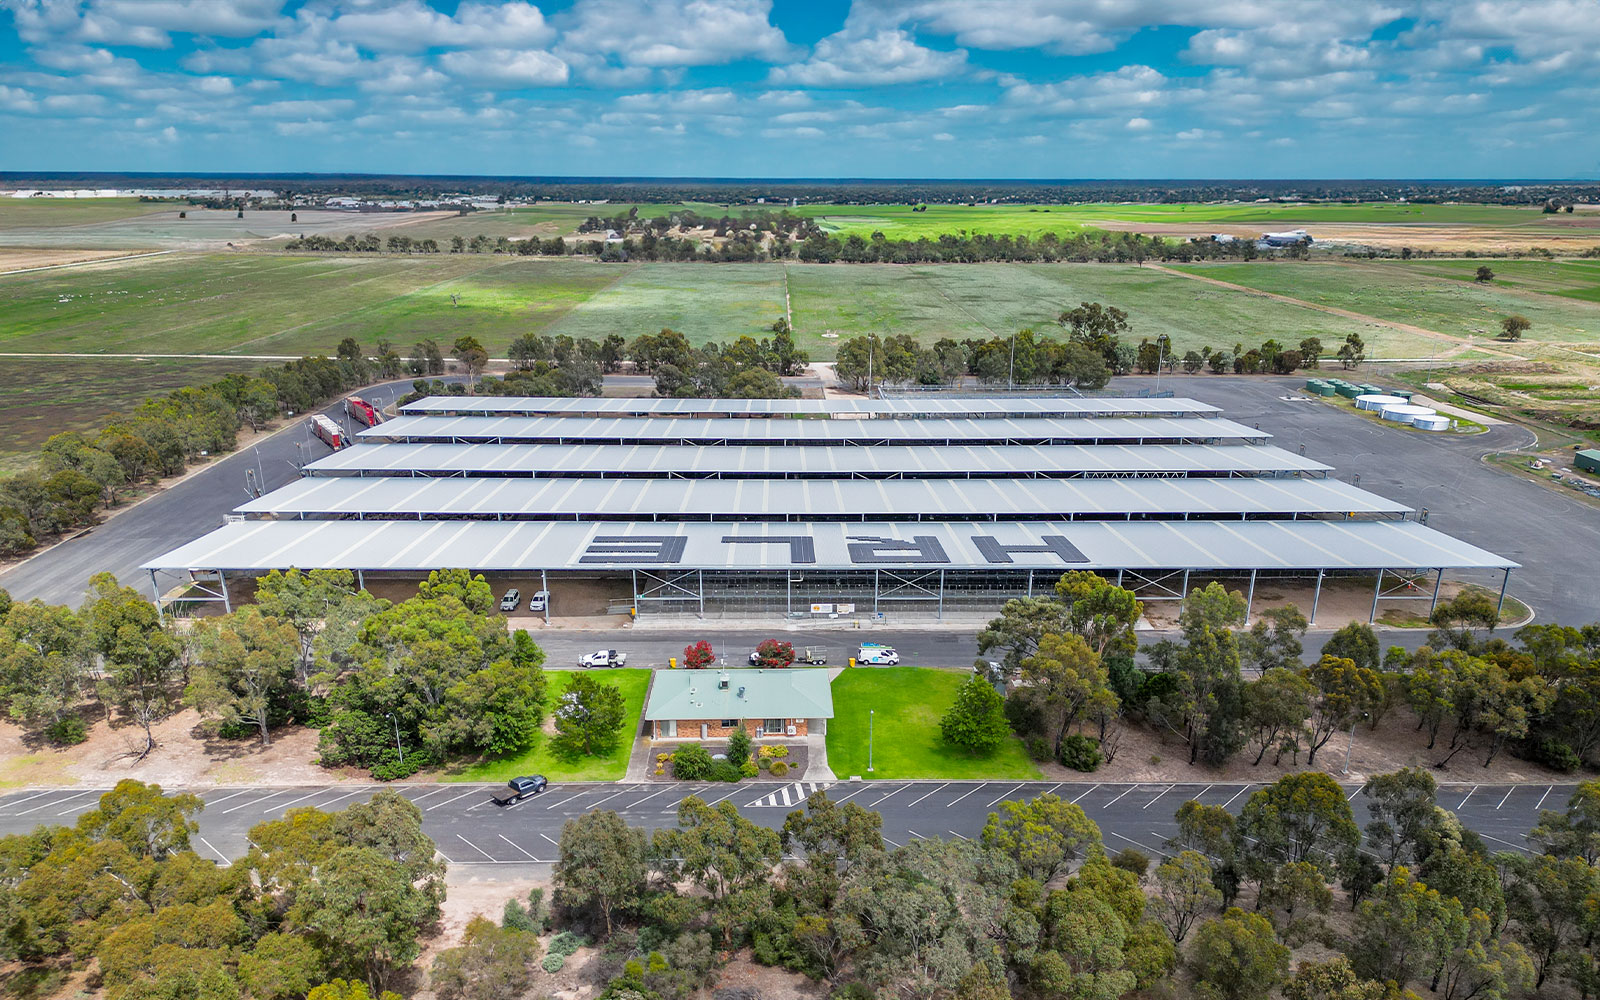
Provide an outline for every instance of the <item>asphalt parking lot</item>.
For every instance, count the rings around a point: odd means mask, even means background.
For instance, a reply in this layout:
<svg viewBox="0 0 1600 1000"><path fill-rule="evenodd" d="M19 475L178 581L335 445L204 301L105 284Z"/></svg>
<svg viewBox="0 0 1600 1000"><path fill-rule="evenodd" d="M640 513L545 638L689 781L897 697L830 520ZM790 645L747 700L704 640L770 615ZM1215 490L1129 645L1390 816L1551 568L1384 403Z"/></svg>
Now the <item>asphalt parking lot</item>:
<svg viewBox="0 0 1600 1000"><path fill-rule="evenodd" d="M891 847L926 838L977 838L990 814L1006 801L1024 801L1049 791L1080 806L1099 827L1108 850L1135 847L1156 858L1168 853L1163 842L1175 832L1174 811L1189 798L1237 813L1261 783L1218 782L1122 783L1019 781L860 781L733 784L617 783L554 784L542 794L503 807L494 803L489 794L500 786L476 784L394 785L422 811L423 827L448 865L485 869L477 877L497 878L546 873L557 858L562 825L593 808L615 810L634 826L655 829L674 825L679 801L693 794L712 804L730 800L750 820L775 829L810 796L823 789L836 802L853 801L883 816L883 838ZM250 828L300 806L334 811L370 797L378 786L224 787L197 791L205 803L193 847L202 856L224 865L248 852ZM1438 801L1484 838L1491 850L1531 850L1524 837L1543 810L1564 808L1575 784L1487 784L1453 783L1440 786ZM97 803L102 788L18 791L0 797L0 834L24 833L42 825L66 825ZM1368 820L1361 783L1342 781L1359 826Z"/></svg>

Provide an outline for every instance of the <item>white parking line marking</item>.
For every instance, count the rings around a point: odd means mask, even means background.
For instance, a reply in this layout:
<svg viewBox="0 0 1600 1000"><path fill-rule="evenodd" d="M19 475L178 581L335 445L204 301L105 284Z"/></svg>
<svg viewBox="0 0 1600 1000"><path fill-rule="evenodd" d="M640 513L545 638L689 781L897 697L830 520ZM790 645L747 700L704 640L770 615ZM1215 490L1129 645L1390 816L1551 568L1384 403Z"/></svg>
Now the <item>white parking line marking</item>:
<svg viewBox="0 0 1600 1000"><path fill-rule="evenodd" d="M223 811L224 815L252 806L285 793L285 791L276 791L247 801Z"/></svg>
<svg viewBox="0 0 1600 1000"><path fill-rule="evenodd" d="M449 786L440 786L410 800L414 803L418 803L425 799L444 791Z"/></svg>
<svg viewBox="0 0 1600 1000"><path fill-rule="evenodd" d="M470 795L479 793L479 789L470 789L450 798L426 807L424 811L430 811L448 804Z"/></svg>
<svg viewBox="0 0 1600 1000"><path fill-rule="evenodd" d="M1162 790L1155 798L1154 798L1141 807L1141 809L1147 809L1151 806L1167 793L1177 786L1173 784Z"/></svg>
<svg viewBox="0 0 1600 1000"><path fill-rule="evenodd" d="M892 796L899 793L909 787L909 785L903 785L884 795L872 803L868 808L874 808L880 803Z"/></svg>
<svg viewBox="0 0 1600 1000"><path fill-rule="evenodd" d="M1461 809L1478 789L1479 785L1474 785L1457 807L1457 810Z"/></svg>
<svg viewBox="0 0 1600 1000"><path fill-rule="evenodd" d="M738 791L731 791L726 794L718 798L707 803L707 805L715 805L733 796Z"/></svg>
<svg viewBox="0 0 1600 1000"><path fill-rule="evenodd" d="M864 784L862 787L846 794L837 799L833 800L835 804L841 803L856 795L860 794L872 786Z"/></svg>
<svg viewBox="0 0 1600 1000"><path fill-rule="evenodd" d="M486 858L493 861L493 857L471 842L467 840L464 836L457 834L457 837L474 850L481 854Z"/></svg>
<svg viewBox="0 0 1600 1000"><path fill-rule="evenodd" d="M1195 795L1188 801L1197 801L1214 786L1209 784Z"/></svg>
<svg viewBox="0 0 1600 1000"><path fill-rule="evenodd" d="M199 835L198 839L221 859L220 864L221 867L231 867L232 861L205 838Z"/></svg>
<svg viewBox="0 0 1600 1000"><path fill-rule="evenodd" d="M30 794L17 799L0 804L0 808L8 808L44 795L54 794L57 790L55 789L48 789Z"/></svg>
<svg viewBox="0 0 1600 1000"><path fill-rule="evenodd" d="M295 803L306 799L313 798L330 790L326 788L322 788L282 803L276 804L263 810L264 813L287 808Z"/></svg>
<svg viewBox="0 0 1600 1000"><path fill-rule="evenodd" d="M63 798L48 800L30 808L11 815L19 816L26 815L38 810L65 803L77 799L82 799L85 795L104 794L99 792L81 792L71 794ZM76 811L76 808L67 812ZM57 813L61 815L65 813Z"/></svg>
<svg viewBox="0 0 1600 1000"><path fill-rule="evenodd" d="M904 846L886 837L882 837L883 840L888 843L897 848L903 847Z"/></svg>
<svg viewBox="0 0 1600 1000"><path fill-rule="evenodd" d="M1136 783L1122 793L1103 805L1102 808L1108 808L1122 798L1136 790L1140 786Z"/></svg>
<svg viewBox="0 0 1600 1000"><path fill-rule="evenodd" d="M1541 797L1535 807L1536 811L1540 809L1548 795L1553 792L1554 786L1552 785L1547 788L1545 792Z"/></svg>
<svg viewBox="0 0 1600 1000"><path fill-rule="evenodd" d="M670 786L664 786L655 791L643 798L625 805L623 809L630 809L635 807L655 796L669 790Z"/></svg>
<svg viewBox="0 0 1600 1000"><path fill-rule="evenodd" d="M1513 785L1511 788L1496 806L1497 810L1501 808L1514 792L1518 786Z"/></svg>
<svg viewBox="0 0 1600 1000"><path fill-rule="evenodd" d="M1165 852L1158 848L1153 848L1127 837L1113 831L1109 831L1111 835L1135 845L1145 851L1160 855L1162 857L1171 857Z"/></svg>
<svg viewBox="0 0 1600 1000"><path fill-rule="evenodd" d="M951 802L946 804L946 808L952 807L966 797L983 788L989 783L983 782L968 791L961 796Z"/></svg>
<svg viewBox="0 0 1600 1000"><path fill-rule="evenodd" d="M1480 833L1479 836L1501 843L1525 853L1531 853L1525 847L1487 834Z"/></svg>
<svg viewBox="0 0 1600 1000"><path fill-rule="evenodd" d="M1252 786L1253 783L1248 783L1239 789L1241 790L1223 804L1224 809Z"/></svg>
<svg viewBox="0 0 1600 1000"><path fill-rule="evenodd" d="M938 791L948 786L949 782L946 782L931 790L908 804L908 808L917 804Z"/></svg>
<svg viewBox="0 0 1600 1000"><path fill-rule="evenodd" d="M237 797L254 791L254 789L242 789L217 800L204 802L207 807L212 807Z"/></svg>
<svg viewBox="0 0 1600 1000"><path fill-rule="evenodd" d="M1354 798L1361 793L1365 786L1361 785L1356 787L1347 797L1346 801L1348 802L1353 801Z"/></svg>
<svg viewBox="0 0 1600 1000"><path fill-rule="evenodd" d="M531 860L535 861L539 860L535 856L504 836L505 835L496 835Z"/></svg>
<svg viewBox="0 0 1600 1000"><path fill-rule="evenodd" d="M1097 789L1101 787L1101 783L1096 783L1089 789L1081 793L1076 797L1069 801L1074 804Z"/></svg>
<svg viewBox="0 0 1600 1000"><path fill-rule="evenodd" d="M946 832L948 832L952 835L956 837L965 841L970 841L971 838L965 836L960 834L952 830Z"/></svg>
<svg viewBox="0 0 1600 1000"><path fill-rule="evenodd" d="M436 855L445 861L448 866L457 863L452 860L436 847Z"/></svg>
<svg viewBox="0 0 1600 1000"><path fill-rule="evenodd" d="M908 829L908 833L912 836L920 840L923 839L929 839L913 830Z"/></svg>
<svg viewBox="0 0 1600 1000"><path fill-rule="evenodd" d="M555 840L551 838L546 834L540 833L540 836L547 840L551 844L559 849L559 843Z"/></svg>
<svg viewBox="0 0 1600 1000"><path fill-rule="evenodd" d="M1019 784L1000 796L992 800L986 804L985 808L991 808L997 803L1003 800L1024 786Z"/></svg>
<svg viewBox="0 0 1600 1000"><path fill-rule="evenodd" d="M787 807L792 804L788 787L787 786L778 790L777 794L782 800L782 805Z"/></svg>

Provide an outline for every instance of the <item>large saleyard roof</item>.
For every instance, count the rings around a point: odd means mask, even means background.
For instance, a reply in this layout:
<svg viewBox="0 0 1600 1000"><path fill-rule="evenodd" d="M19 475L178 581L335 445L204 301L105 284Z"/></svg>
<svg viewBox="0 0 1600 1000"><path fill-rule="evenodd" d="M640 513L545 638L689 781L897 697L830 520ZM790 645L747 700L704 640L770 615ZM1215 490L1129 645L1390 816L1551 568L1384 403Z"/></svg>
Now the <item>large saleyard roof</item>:
<svg viewBox="0 0 1600 1000"><path fill-rule="evenodd" d="M732 477L787 478L909 477L914 478L1113 476L1167 475L1196 476L1325 474L1331 467L1275 447L1255 445L1116 445L885 447L830 446L774 447L733 445L721 447L630 445L362 444L341 450L306 467L310 475L379 475L693 478Z"/></svg>
<svg viewBox="0 0 1600 1000"><path fill-rule="evenodd" d="M1173 398L1006 397L957 397L930 395L924 398L882 399L727 399L448 396L423 398L400 406L402 414L446 413L492 415L563 415L716 416L720 415L916 417L1093 416L1149 415L1158 416L1201 416L1221 413L1220 408L1189 399Z"/></svg>
<svg viewBox="0 0 1600 1000"><path fill-rule="evenodd" d="M403 415L358 433L362 441L476 443L585 443L713 445L736 444L762 445L907 444L941 445L983 443L1006 444L1100 443L1263 443L1270 434L1218 417L1044 417L975 419L913 418L890 420L845 420L643 417L563 417Z"/></svg>
<svg viewBox="0 0 1600 1000"><path fill-rule="evenodd" d="M457 565L483 571L774 570L813 568L819 570L1189 570L1193 571L1514 568L1515 563L1412 521L964 522L770 523L765 524L445 521L251 521L228 524L145 565L149 569L198 568L257 572L288 567L420 572Z"/></svg>
<svg viewBox="0 0 1600 1000"><path fill-rule="evenodd" d="M1014 519L1171 517L1240 518L1328 515L1400 516L1411 508L1334 479L1264 478L949 480L663 480L587 479L355 477L305 477L237 509L248 516L290 518L468 518L654 520L941 520L986 517Z"/></svg>

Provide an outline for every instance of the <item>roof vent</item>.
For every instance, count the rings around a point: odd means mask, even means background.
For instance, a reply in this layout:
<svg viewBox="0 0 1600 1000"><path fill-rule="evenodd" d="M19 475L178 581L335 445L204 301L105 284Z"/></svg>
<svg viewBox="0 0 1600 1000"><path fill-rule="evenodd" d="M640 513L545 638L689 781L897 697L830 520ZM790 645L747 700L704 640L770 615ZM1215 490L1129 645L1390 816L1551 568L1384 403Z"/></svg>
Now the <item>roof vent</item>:
<svg viewBox="0 0 1600 1000"><path fill-rule="evenodd" d="M737 691L737 697L743 699L746 690L744 686L741 686Z"/></svg>
<svg viewBox="0 0 1600 1000"><path fill-rule="evenodd" d="M729 675L725 671L719 674L719 678L718 687L725 690L729 688L730 684Z"/></svg>

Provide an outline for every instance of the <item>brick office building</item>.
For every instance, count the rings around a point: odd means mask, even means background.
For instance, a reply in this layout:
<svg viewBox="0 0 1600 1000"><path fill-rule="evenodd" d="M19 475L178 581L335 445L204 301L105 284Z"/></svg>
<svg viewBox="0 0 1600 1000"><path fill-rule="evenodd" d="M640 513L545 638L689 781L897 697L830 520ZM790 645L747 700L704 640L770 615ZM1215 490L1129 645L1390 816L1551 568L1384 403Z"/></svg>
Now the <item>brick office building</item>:
<svg viewBox="0 0 1600 1000"><path fill-rule="evenodd" d="M754 739L794 737L826 733L826 720L834 715L827 669L797 669L669 670L656 672L645 710L651 739L722 740L741 727Z"/></svg>

